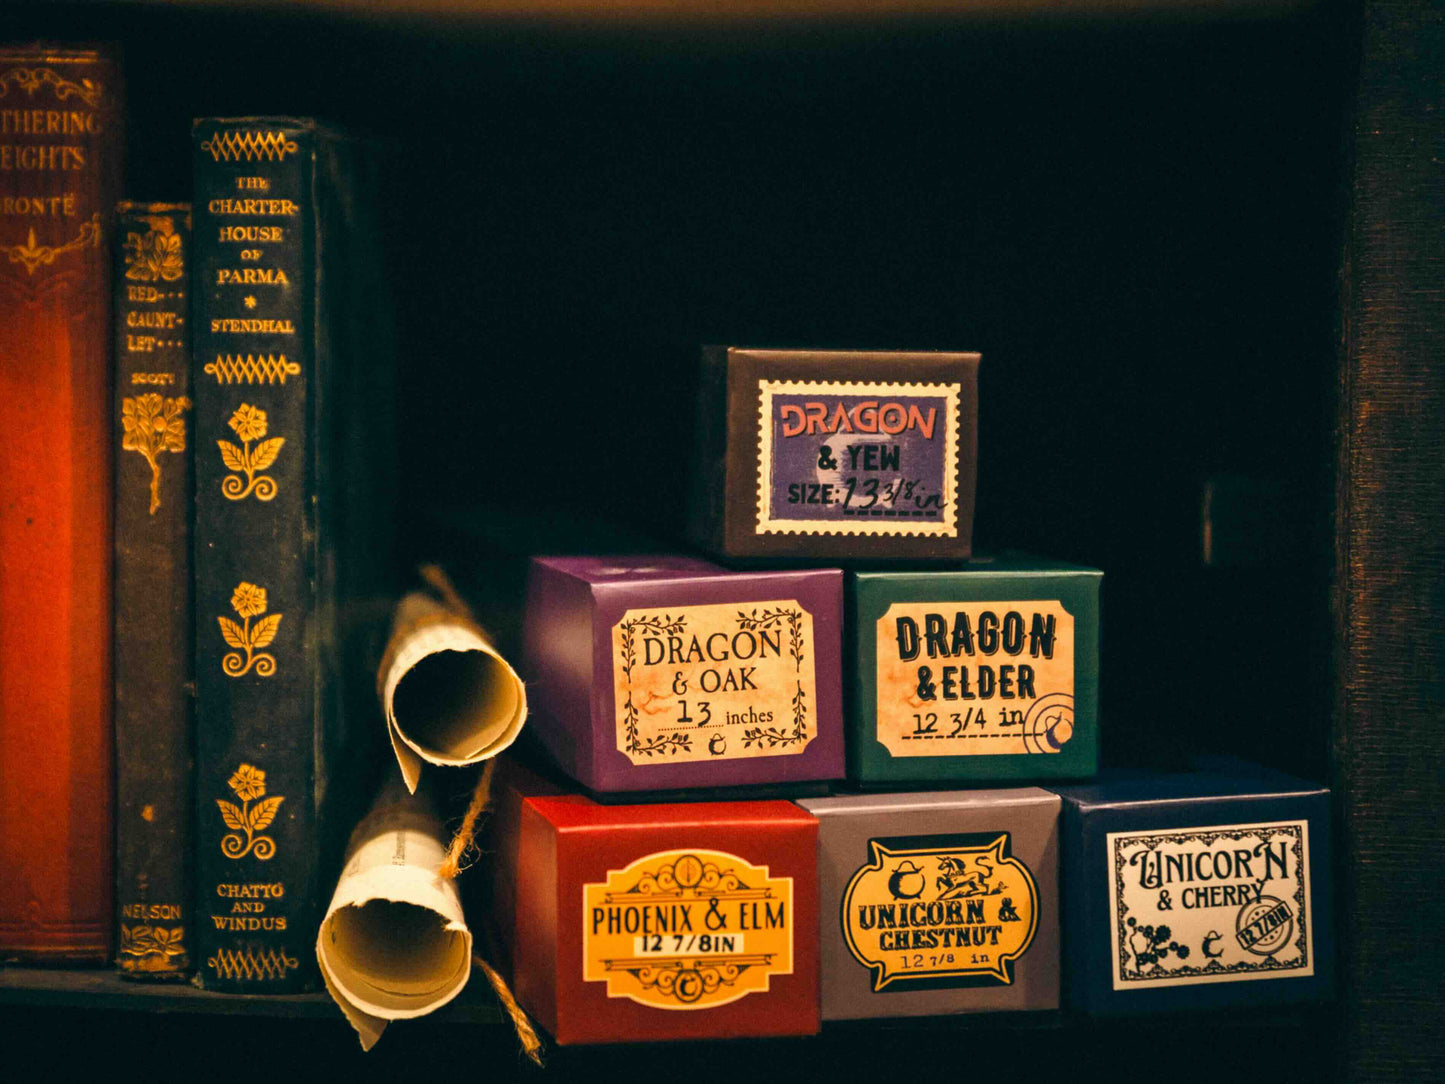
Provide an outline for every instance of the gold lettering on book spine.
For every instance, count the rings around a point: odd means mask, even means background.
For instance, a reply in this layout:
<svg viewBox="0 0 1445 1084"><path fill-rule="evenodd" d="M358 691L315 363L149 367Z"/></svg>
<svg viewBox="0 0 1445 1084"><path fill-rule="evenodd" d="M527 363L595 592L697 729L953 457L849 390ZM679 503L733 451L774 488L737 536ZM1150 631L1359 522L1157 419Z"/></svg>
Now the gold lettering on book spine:
<svg viewBox="0 0 1445 1084"><path fill-rule="evenodd" d="M215 161L255 161L259 160L282 161L288 153L296 153L299 147L281 131L225 131L213 134L211 138L200 143L201 148L212 154Z"/></svg>
<svg viewBox="0 0 1445 1084"><path fill-rule="evenodd" d="M285 979L288 971L298 967L298 961L281 952L268 948L258 954L251 947L239 952L220 948L215 955L207 958L207 966L221 978L229 980L264 980L279 981Z"/></svg>
<svg viewBox="0 0 1445 1084"><path fill-rule="evenodd" d="M249 355L217 355L216 360L205 365L203 370L206 374L215 376L218 384L244 383L249 384L285 384L288 376L297 376L301 370L299 363L289 361L283 353L278 357L270 355L257 356Z"/></svg>
<svg viewBox="0 0 1445 1084"><path fill-rule="evenodd" d="M151 469L149 513L154 516L161 504L159 489L161 474L158 456L167 452L182 452L186 449L184 412L193 405L187 397L164 398L158 393L147 393L134 397L124 397L122 407L122 422L123 426L122 449L137 452L144 456Z"/></svg>
<svg viewBox="0 0 1445 1084"><path fill-rule="evenodd" d="M262 440L268 429L266 413L243 402L228 421L228 425L242 441L241 447L224 440L217 441L223 462L228 470L236 472L223 479L221 487L224 495L230 500L240 500L252 494L260 501L270 501L277 494L277 483L269 476L257 474L273 465L286 439L278 437ZM255 447L250 446L252 441L256 441Z"/></svg>
<svg viewBox="0 0 1445 1084"><path fill-rule="evenodd" d="M274 820L285 796L265 796L265 772L251 765L242 763L228 780L228 785L242 801L240 805L221 799L216 799L224 823L230 830L222 839L221 848L226 857L239 859L252 852L258 860L267 861L277 852L273 838L261 834Z"/></svg>
<svg viewBox="0 0 1445 1084"><path fill-rule="evenodd" d="M90 221L82 224L76 237L64 244L56 247L38 246L34 228L29 229L26 243L2 248L11 263L20 263L24 265L28 274L33 275L39 267L52 265L60 255L73 251L77 251L86 247L99 247L101 242L101 218L97 212Z"/></svg>
<svg viewBox="0 0 1445 1084"><path fill-rule="evenodd" d="M236 650L225 655L222 661L223 672L237 679L254 669L258 677L271 677L277 670L274 656L259 649L269 646L274 639L283 615L279 613L262 616L267 608L266 589L243 581L237 586L231 598L231 605L244 622L240 624L224 616L217 617L225 643ZM262 618L253 625L251 620L254 616Z"/></svg>

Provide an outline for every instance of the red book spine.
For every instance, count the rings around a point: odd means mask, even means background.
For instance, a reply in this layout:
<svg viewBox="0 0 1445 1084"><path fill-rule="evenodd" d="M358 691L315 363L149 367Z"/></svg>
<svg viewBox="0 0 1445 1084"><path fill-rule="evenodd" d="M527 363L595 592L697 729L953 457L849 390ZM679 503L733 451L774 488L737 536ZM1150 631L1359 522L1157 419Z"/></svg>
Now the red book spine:
<svg viewBox="0 0 1445 1084"><path fill-rule="evenodd" d="M120 174L120 96L116 63L99 50L0 49L0 398L9 408L0 430L0 863L0 959L52 963L103 961L109 958L112 918L111 564L112 472L109 371L111 294L108 237Z"/></svg>

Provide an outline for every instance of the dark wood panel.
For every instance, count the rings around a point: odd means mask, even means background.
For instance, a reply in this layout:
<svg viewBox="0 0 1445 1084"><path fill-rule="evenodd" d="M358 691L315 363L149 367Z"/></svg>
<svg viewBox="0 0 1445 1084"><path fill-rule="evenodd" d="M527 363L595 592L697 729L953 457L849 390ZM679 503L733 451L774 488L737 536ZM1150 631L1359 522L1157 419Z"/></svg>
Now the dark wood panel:
<svg viewBox="0 0 1445 1084"><path fill-rule="evenodd" d="M1438 997L1445 952L1437 932L1445 921L1445 660L1445 355L1445 9L1439 3L1373 2L1365 4L1358 104L1354 133L1353 209L1346 244L1337 525L1337 696L1334 759L1344 839L1344 988L1348 998L1347 1057L1341 1066L1352 1080L1421 1080L1445 1076L1445 1003Z"/></svg>

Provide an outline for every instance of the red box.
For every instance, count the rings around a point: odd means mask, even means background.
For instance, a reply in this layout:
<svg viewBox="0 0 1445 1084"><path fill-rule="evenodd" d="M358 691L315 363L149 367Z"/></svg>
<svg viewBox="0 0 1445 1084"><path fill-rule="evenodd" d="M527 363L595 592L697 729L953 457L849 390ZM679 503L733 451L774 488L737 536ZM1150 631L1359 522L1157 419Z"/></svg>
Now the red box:
<svg viewBox="0 0 1445 1084"><path fill-rule="evenodd" d="M820 1020L816 852L818 821L788 801L603 806L581 795L521 795L499 794L499 805L516 811L502 830L515 833L515 847L498 840L495 878L503 956L510 956L517 1000L562 1044L816 1034Z"/></svg>

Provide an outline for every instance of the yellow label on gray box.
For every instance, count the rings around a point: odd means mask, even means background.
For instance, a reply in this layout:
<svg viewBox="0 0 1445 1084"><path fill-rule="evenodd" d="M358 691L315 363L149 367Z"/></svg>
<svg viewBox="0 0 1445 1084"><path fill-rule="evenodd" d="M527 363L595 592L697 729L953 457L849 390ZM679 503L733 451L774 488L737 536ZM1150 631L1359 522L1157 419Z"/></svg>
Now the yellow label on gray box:
<svg viewBox="0 0 1445 1084"><path fill-rule="evenodd" d="M1030 869L1010 854L1008 833L1001 833L986 842L969 837L936 836L922 846L901 846L892 841L870 840L870 862L856 872L843 894L841 922L848 949L860 964L873 969L873 990L880 991L892 983L969 984L982 978L1006 985L1013 983L1012 963L1027 951L1038 925L1038 891Z"/></svg>

